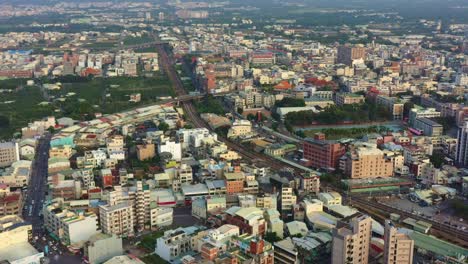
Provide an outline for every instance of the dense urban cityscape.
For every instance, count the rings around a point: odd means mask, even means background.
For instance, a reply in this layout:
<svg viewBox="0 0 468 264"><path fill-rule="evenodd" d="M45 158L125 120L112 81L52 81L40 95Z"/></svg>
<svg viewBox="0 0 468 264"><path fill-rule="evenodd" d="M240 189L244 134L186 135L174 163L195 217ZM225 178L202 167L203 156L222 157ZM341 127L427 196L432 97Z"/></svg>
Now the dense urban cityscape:
<svg viewBox="0 0 468 264"><path fill-rule="evenodd" d="M468 263L468 3L464 0L391 1L299 0L284 1L100 0L0 0L0 263L19 264L61 263L122 264L154 263L207 264L295 264L312 263L355 264L380 263L385 264Z"/></svg>

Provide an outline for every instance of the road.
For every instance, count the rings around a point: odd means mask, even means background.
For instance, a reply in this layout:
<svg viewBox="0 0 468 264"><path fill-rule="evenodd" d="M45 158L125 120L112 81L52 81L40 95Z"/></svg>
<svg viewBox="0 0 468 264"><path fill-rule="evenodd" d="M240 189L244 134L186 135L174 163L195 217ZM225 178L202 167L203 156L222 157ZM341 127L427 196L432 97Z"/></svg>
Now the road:
<svg viewBox="0 0 468 264"><path fill-rule="evenodd" d="M42 231L42 220L40 216L47 189L48 163L49 152L51 135L47 133L44 137L39 140L39 144L36 151L36 156L32 166L32 170L27 193L27 197L25 201L23 213L23 218L32 224L33 228L33 232Z"/></svg>

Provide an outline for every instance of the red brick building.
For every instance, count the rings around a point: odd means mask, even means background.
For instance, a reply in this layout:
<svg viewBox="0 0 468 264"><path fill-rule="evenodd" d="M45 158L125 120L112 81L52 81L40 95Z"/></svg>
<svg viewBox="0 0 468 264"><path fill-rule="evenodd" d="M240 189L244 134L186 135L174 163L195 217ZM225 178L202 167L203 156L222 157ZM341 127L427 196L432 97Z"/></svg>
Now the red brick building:
<svg viewBox="0 0 468 264"><path fill-rule="evenodd" d="M321 133L317 133L313 139L307 139L304 141L303 148L304 159L308 160L307 161L307 165L318 168L337 168L339 160L345 153L345 147L338 142L325 139L325 135Z"/></svg>

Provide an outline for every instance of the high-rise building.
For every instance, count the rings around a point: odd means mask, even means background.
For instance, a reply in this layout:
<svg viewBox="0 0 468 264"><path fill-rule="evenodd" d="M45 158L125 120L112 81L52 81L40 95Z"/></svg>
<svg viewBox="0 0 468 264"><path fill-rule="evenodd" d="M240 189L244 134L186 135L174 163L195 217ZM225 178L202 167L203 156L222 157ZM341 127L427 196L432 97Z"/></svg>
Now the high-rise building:
<svg viewBox="0 0 468 264"><path fill-rule="evenodd" d="M367 264L369 256L370 243L372 228L372 219L368 216L361 213L357 213L339 221L332 232L333 239L332 244L332 264Z"/></svg>
<svg viewBox="0 0 468 264"><path fill-rule="evenodd" d="M341 63L347 65L352 65L353 61L356 60L361 59L365 59L366 57L366 51L365 47L357 47L359 46L353 47L345 45L341 45L338 47L337 62L337 63Z"/></svg>
<svg viewBox="0 0 468 264"><path fill-rule="evenodd" d="M457 138L457 144L456 155L455 159L458 165L463 166L467 166L468 164L468 121L465 121L465 122L462 127L459 128Z"/></svg>
<svg viewBox="0 0 468 264"><path fill-rule="evenodd" d="M403 233L400 233L390 220L386 220L385 222L384 237L385 241L384 248L384 263L389 264L412 264L413 260L413 256L414 242L409 236Z"/></svg>

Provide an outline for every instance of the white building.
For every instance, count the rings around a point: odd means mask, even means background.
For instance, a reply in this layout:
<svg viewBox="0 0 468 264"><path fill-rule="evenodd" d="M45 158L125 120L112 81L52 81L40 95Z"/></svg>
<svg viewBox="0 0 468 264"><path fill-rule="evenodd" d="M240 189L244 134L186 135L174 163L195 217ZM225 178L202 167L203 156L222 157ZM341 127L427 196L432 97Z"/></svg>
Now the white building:
<svg viewBox="0 0 468 264"><path fill-rule="evenodd" d="M48 206L43 209L44 223L45 228L59 238L63 244L68 245L82 246L84 242L88 241L90 237L98 233L98 223L97 216L93 213L76 213L67 209L63 209L59 204L54 204Z"/></svg>
<svg viewBox="0 0 468 264"><path fill-rule="evenodd" d="M198 128L194 129L181 129L177 131L177 136L178 140L182 143L182 149L185 149L184 150L190 146L191 147L197 148L201 146L202 142L206 140L210 140L217 141L217 134L213 133L209 133L211 132L206 128Z"/></svg>
<svg viewBox="0 0 468 264"><path fill-rule="evenodd" d="M151 220L151 227L157 227L168 226L172 225L173 221L173 208L167 207L157 207L150 210Z"/></svg>
<svg viewBox="0 0 468 264"><path fill-rule="evenodd" d="M181 143L179 143L172 141L166 141L158 145L158 154L165 152L171 153L173 159L177 161L180 161L182 158L182 148Z"/></svg>
<svg viewBox="0 0 468 264"><path fill-rule="evenodd" d="M122 238L117 237L116 235L111 235L99 233L89 238L91 239L84 244L84 258L91 264L97 264L102 263L112 258L123 254L123 249Z"/></svg>
<svg viewBox="0 0 468 264"><path fill-rule="evenodd" d="M22 218L11 215L0 218L0 262L6 261L6 263L17 264L40 264L44 256L44 252L38 252L28 241L29 233L32 232L32 226L23 222Z"/></svg>
<svg viewBox="0 0 468 264"><path fill-rule="evenodd" d="M187 252L192 249L191 237L187 230L183 228L178 228L178 229L166 231L163 236L157 239L156 244L155 253L165 260L170 262L179 256L183 255Z"/></svg>

